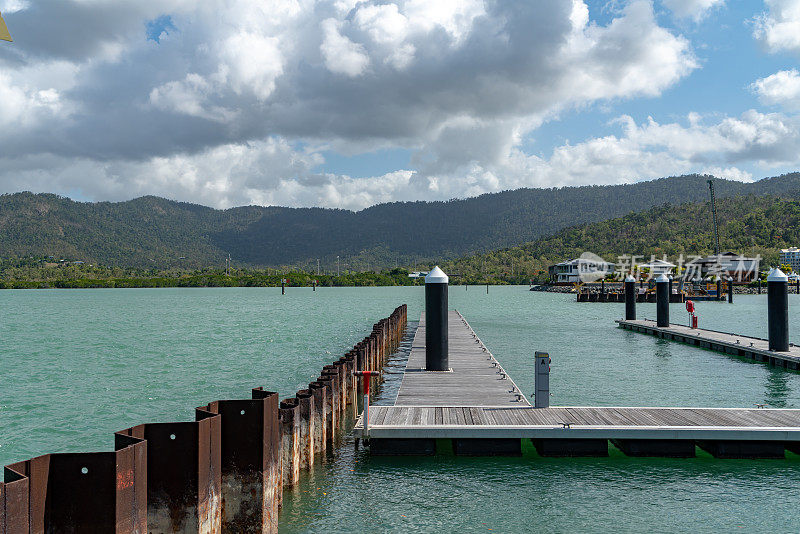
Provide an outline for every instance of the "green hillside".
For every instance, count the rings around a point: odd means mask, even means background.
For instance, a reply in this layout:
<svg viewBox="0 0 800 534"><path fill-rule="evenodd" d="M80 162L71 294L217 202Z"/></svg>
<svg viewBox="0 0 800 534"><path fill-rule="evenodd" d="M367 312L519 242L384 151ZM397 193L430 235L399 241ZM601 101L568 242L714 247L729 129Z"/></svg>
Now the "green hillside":
<svg viewBox="0 0 800 534"><path fill-rule="evenodd" d="M358 270L413 265L415 261L441 261L466 255L519 245L576 225L601 221L662 205L702 201L708 197L706 176L690 175L624 185L516 190L445 202L413 202L380 204L358 212L317 208L243 207L220 210L153 197L144 197L125 202L82 203L50 194L17 193L0 196L0 258L51 257L126 268L191 269L222 265L229 253L237 266L294 266L312 271L319 260L323 270L335 270L337 255L343 268ZM750 183L715 180L719 198L741 195L794 196L800 189L800 172Z"/></svg>
<svg viewBox="0 0 800 534"><path fill-rule="evenodd" d="M532 277L543 282L549 265L580 256L584 251L592 252L614 262L622 255L638 255L649 261L651 256L661 257L665 254L672 260L683 254L688 260L693 255L705 255L713 253L713 226L709 201L677 205L666 204L644 211L605 221L564 229L555 234L521 246L465 257L444 263L442 268L469 280L479 280L488 276L496 276L521 283ZM777 265L779 249L800 245L800 193L789 198L770 196L759 197L753 196L720 199L717 203L721 249L750 256L761 255L765 264Z"/></svg>

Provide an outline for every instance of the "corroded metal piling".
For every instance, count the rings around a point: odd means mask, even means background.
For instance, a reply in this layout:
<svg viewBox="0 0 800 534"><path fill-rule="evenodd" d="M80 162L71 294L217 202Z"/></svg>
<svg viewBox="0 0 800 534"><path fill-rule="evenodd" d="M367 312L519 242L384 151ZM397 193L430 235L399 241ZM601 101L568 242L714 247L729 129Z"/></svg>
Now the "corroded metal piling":
<svg viewBox="0 0 800 534"><path fill-rule="evenodd" d="M290 398L280 402L280 417L282 438L281 442L282 452L282 482L283 486L292 486L298 483L299 476L299 407L297 398Z"/></svg>
<svg viewBox="0 0 800 534"><path fill-rule="evenodd" d="M146 508L147 472L147 445L143 440L117 435L114 452L58 454L45 455L7 466L4 473L5 484L0 484L0 532L7 534L24 534L44 532L109 533L148 532L148 520Z"/></svg>
<svg viewBox="0 0 800 534"><path fill-rule="evenodd" d="M325 429L325 439L327 447L333 447L336 427L339 420L337 413L337 404L336 381L332 376L324 373L316 381L326 386L326 415L327 419Z"/></svg>
<svg viewBox="0 0 800 534"><path fill-rule="evenodd" d="M299 431L298 438L299 460L301 469L310 469L314 463L314 435L315 431L314 422L316 412L313 394L310 390L306 389L297 392L296 397L298 401L299 409Z"/></svg>
<svg viewBox="0 0 800 534"><path fill-rule="evenodd" d="M211 403L206 407L208 412L221 414L222 531L233 533L266 533L277 532L277 516L282 490L280 461L280 429L278 419L278 394L257 388L252 391L252 400L222 400Z"/></svg>
<svg viewBox="0 0 800 534"><path fill-rule="evenodd" d="M326 450L328 427L328 423L330 408L328 401L328 388L326 384L320 381L316 381L309 384L309 388L314 398L314 404L316 409L314 413L314 425L313 444L314 454L323 454Z"/></svg>
<svg viewBox="0 0 800 534"><path fill-rule="evenodd" d="M147 440L147 519L149 532L217 533L221 531L221 417L201 407L195 410L196 422L159 423L143 424L125 430L117 434Z"/></svg>
<svg viewBox="0 0 800 534"><path fill-rule="evenodd" d="M196 409L194 422L156 423L141 424L115 434L115 452L44 455L7 466L0 487L0 534L36 534L48 532L139 534L150 533L277 533L277 517L284 487L298 484L300 469L311 469L317 456L330 447L343 421L356 412L358 384L353 374L357 370L378 370L400 342L407 322L406 306L398 307L390 317L374 324L371 334L331 365L325 365L318 379L289 399L280 402L277 393L254 388L251 399L218 400Z"/></svg>

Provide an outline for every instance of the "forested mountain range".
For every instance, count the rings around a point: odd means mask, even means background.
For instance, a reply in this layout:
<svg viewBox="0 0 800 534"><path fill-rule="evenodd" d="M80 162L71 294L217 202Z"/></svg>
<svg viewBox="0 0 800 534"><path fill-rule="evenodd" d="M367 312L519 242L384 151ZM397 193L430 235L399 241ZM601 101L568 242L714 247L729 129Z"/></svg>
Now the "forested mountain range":
<svg viewBox="0 0 800 534"><path fill-rule="evenodd" d="M514 280L519 283L530 277L542 282L546 279L548 266L569 259L578 257L584 252L592 252L609 261L618 262L620 256L639 256L638 263L649 261L653 255L658 259L666 255L673 263L682 255L685 261L713 253L713 226L709 202L696 202L679 205L666 204L613 219L564 229L554 234L520 246L467 256L443 263L442 267L458 279L478 280L488 275ZM733 197L718 200L717 204L720 246L722 252L729 251L748 256L762 256L762 267L778 265L779 249L798 245L800 241L800 193L783 197L773 195Z"/></svg>
<svg viewBox="0 0 800 534"><path fill-rule="evenodd" d="M443 202L399 202L377 205L358 212L337 209L266 207L249 206L221 210L149 196L123 202L83 203L50 194L15 193L0 196L0 258L45 256L128 267L181 267L192 268L223 264L229 253L237 265L260 266L292 265L312 267L319 258L324 268L335 268L336 255L352 269L409 264L416 260L440 260L519 245L573 226L605 220L662 205L708 200L707 176L688 175L623 185L514 190ZM746 196L793 196L800 191L800 172L748 183L715 179L717 197Z"/></svg>

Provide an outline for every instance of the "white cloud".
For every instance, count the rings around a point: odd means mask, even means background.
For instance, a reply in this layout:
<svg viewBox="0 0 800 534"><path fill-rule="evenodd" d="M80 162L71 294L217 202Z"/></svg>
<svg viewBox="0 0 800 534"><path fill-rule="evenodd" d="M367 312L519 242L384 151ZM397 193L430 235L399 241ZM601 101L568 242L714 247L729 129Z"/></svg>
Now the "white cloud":
<svg viewBox="0 0 800 534"><path fill-rule="evenodd" d="M772 52L785 51L800 52L800 0L764 0L768 10L756 19L754 35Z"/></svg>
<svg viewBox="0 0 800 534"><path fill-rule="evenodd" d="M244 91L251 91L260 102L267 99L275 88L275 80L283 73L283 59L279 47L279 39L248 32L240 32L228 37L222 45L222 51L221 56L222 64L228 67L231 79L230 83L234 91L240 94Z"/></svg>
<svg viewBox="0 0 800 534"><path fill-rule="evenodd" d="M605 156L627 169L614 178L667 167L670 154L641 155L644 167L623 165L632 148L605 138L557 150L549 160L537 160L519 149L526 134L565 111L593 104L660 94L699 67L688 40L659 25L649 0L633 0L606 25L592 21L582 0L540 0L533 2L462 0L347 1L343 0L206 0L33 0L8 17L17 41L0 62L0 170L0 192L34 187L68 194L75 190L92 199L118 199L149 193L219 206L253 202L354 207L391 199L450 198L522 185L560 184L564 161L576 161L570 180L589 179L593 168L610 170L600 159L604 143L611 145ZM400 169L375 178L360 179L317 173L323 148L351 155L387 147L410 151L417 172ZM147 23L166 15L174 26L157 43L146 39Z"/></svg>
<svg viewBox="0 0 800 534"><path fill-rule="evenodd" d="M697 22L701 20L713 9L718 8L724 5L725 0L663 0L664 5L674 13L678 18L690 18Z"/></svg>
<svg viewBox="0 0 800 534"><path fill-rule="evenodd" d="M714 176L720 178L745 182L752 182L752 174L732 166L724 168L716 166L704 168L700 173Z"/></svg>
<svg viewBox="0 0 800 534"><path fill-rule="evenodd" d="M258 142L225 144L194 153L182 153L136 161L101 162L87 158L67 158L56 156L0 158L0 181L16 188L59 192L90 191L104 199L121 200L154 192L172 199L190 199L204 204L225 207L254 203L265 205L325 206L358 209L386 201L464 197L513 188L625 183L683 173L695 172L744 181L752 180L752 174L741 166L755 162L765 170L800 164L800 117L749 111L739 116L713 121L694 113L681 123L659 123L652 119L639 123L624 115L614 121L621 133L558 146L546 157L528 155L519 147L519 138L482 147L481 140L491 136L495 131L478 122L453 125L458 136L444 136L435 150L443 155L460 147L475 154L474 159L459 158L459 165L422 164L422 171L398 170L374 177L358 178L314 171L323 161L322 146L296 147L284 138L272 137Z"/></svg>
<svg viewBox="0 0 800 534"><path fill-rule="evenodd" d="M763 103L770 105L780 105L788 109L795 110L800 110L800 73L795 69L780 71L767 77L759 79L751 85L751 89L755 92Z"/></svg>
<svg viewBox="0 0 800 534"><path fill-rule="evenodd" d="M320 49L328 69L333 73L344 74L350 77L356 77L363 73L369 63L369 59L363 46L353 42L339 32L339 23L334 19L327 19L320 24L324 34L324 39Z"/></svg>

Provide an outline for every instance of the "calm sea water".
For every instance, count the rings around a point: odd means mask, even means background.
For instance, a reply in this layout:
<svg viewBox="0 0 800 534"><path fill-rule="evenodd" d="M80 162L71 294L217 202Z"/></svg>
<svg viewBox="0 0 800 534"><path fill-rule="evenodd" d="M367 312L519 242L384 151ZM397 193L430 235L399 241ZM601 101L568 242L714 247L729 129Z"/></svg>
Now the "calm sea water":
<svg viewBox="0 0 800 534"><path fill-rule="evenodd" d="M252 386L263 386L288 396L317 376L319 370L367 334L372 324L402 303L409 304L409 318L417 318L423 304L423 288L289 288L283 298L276 288L0 291L0 465L49 452L111 450L113 432L138 423L192 419L194 407L219 398L246 398ZM774 461L716 460L704 455L688 460L628 458L614 451L608 459L542 459L529 446L521 458L461 458L446 454L428 458L371 458L348 442L286 494L281 531L492 531L496 532L649 531L751 531L798 532L796 505L800 500L800 456ZM452 288L450 306L459 309L524 391L532 392L531 363L535 349L549 351L553 360L551 379L552 402L559 405L752 406L756 403L800 409L800 374L617 329L612 320L623 315L623 304L574 303L574 296L530 292L524 287ZM736 303L697 303L701 327L766 337L766 296L736 296ZM800 344L800 321L794 313L790 320L792 342ZM639 304L639 317L655 317L655 304ZM673 322L687 320L682 304L671 307ZM800 296L790 295L791 311L800 309ZM392 384L386 384L383 402L391 402Z"/></svg>

